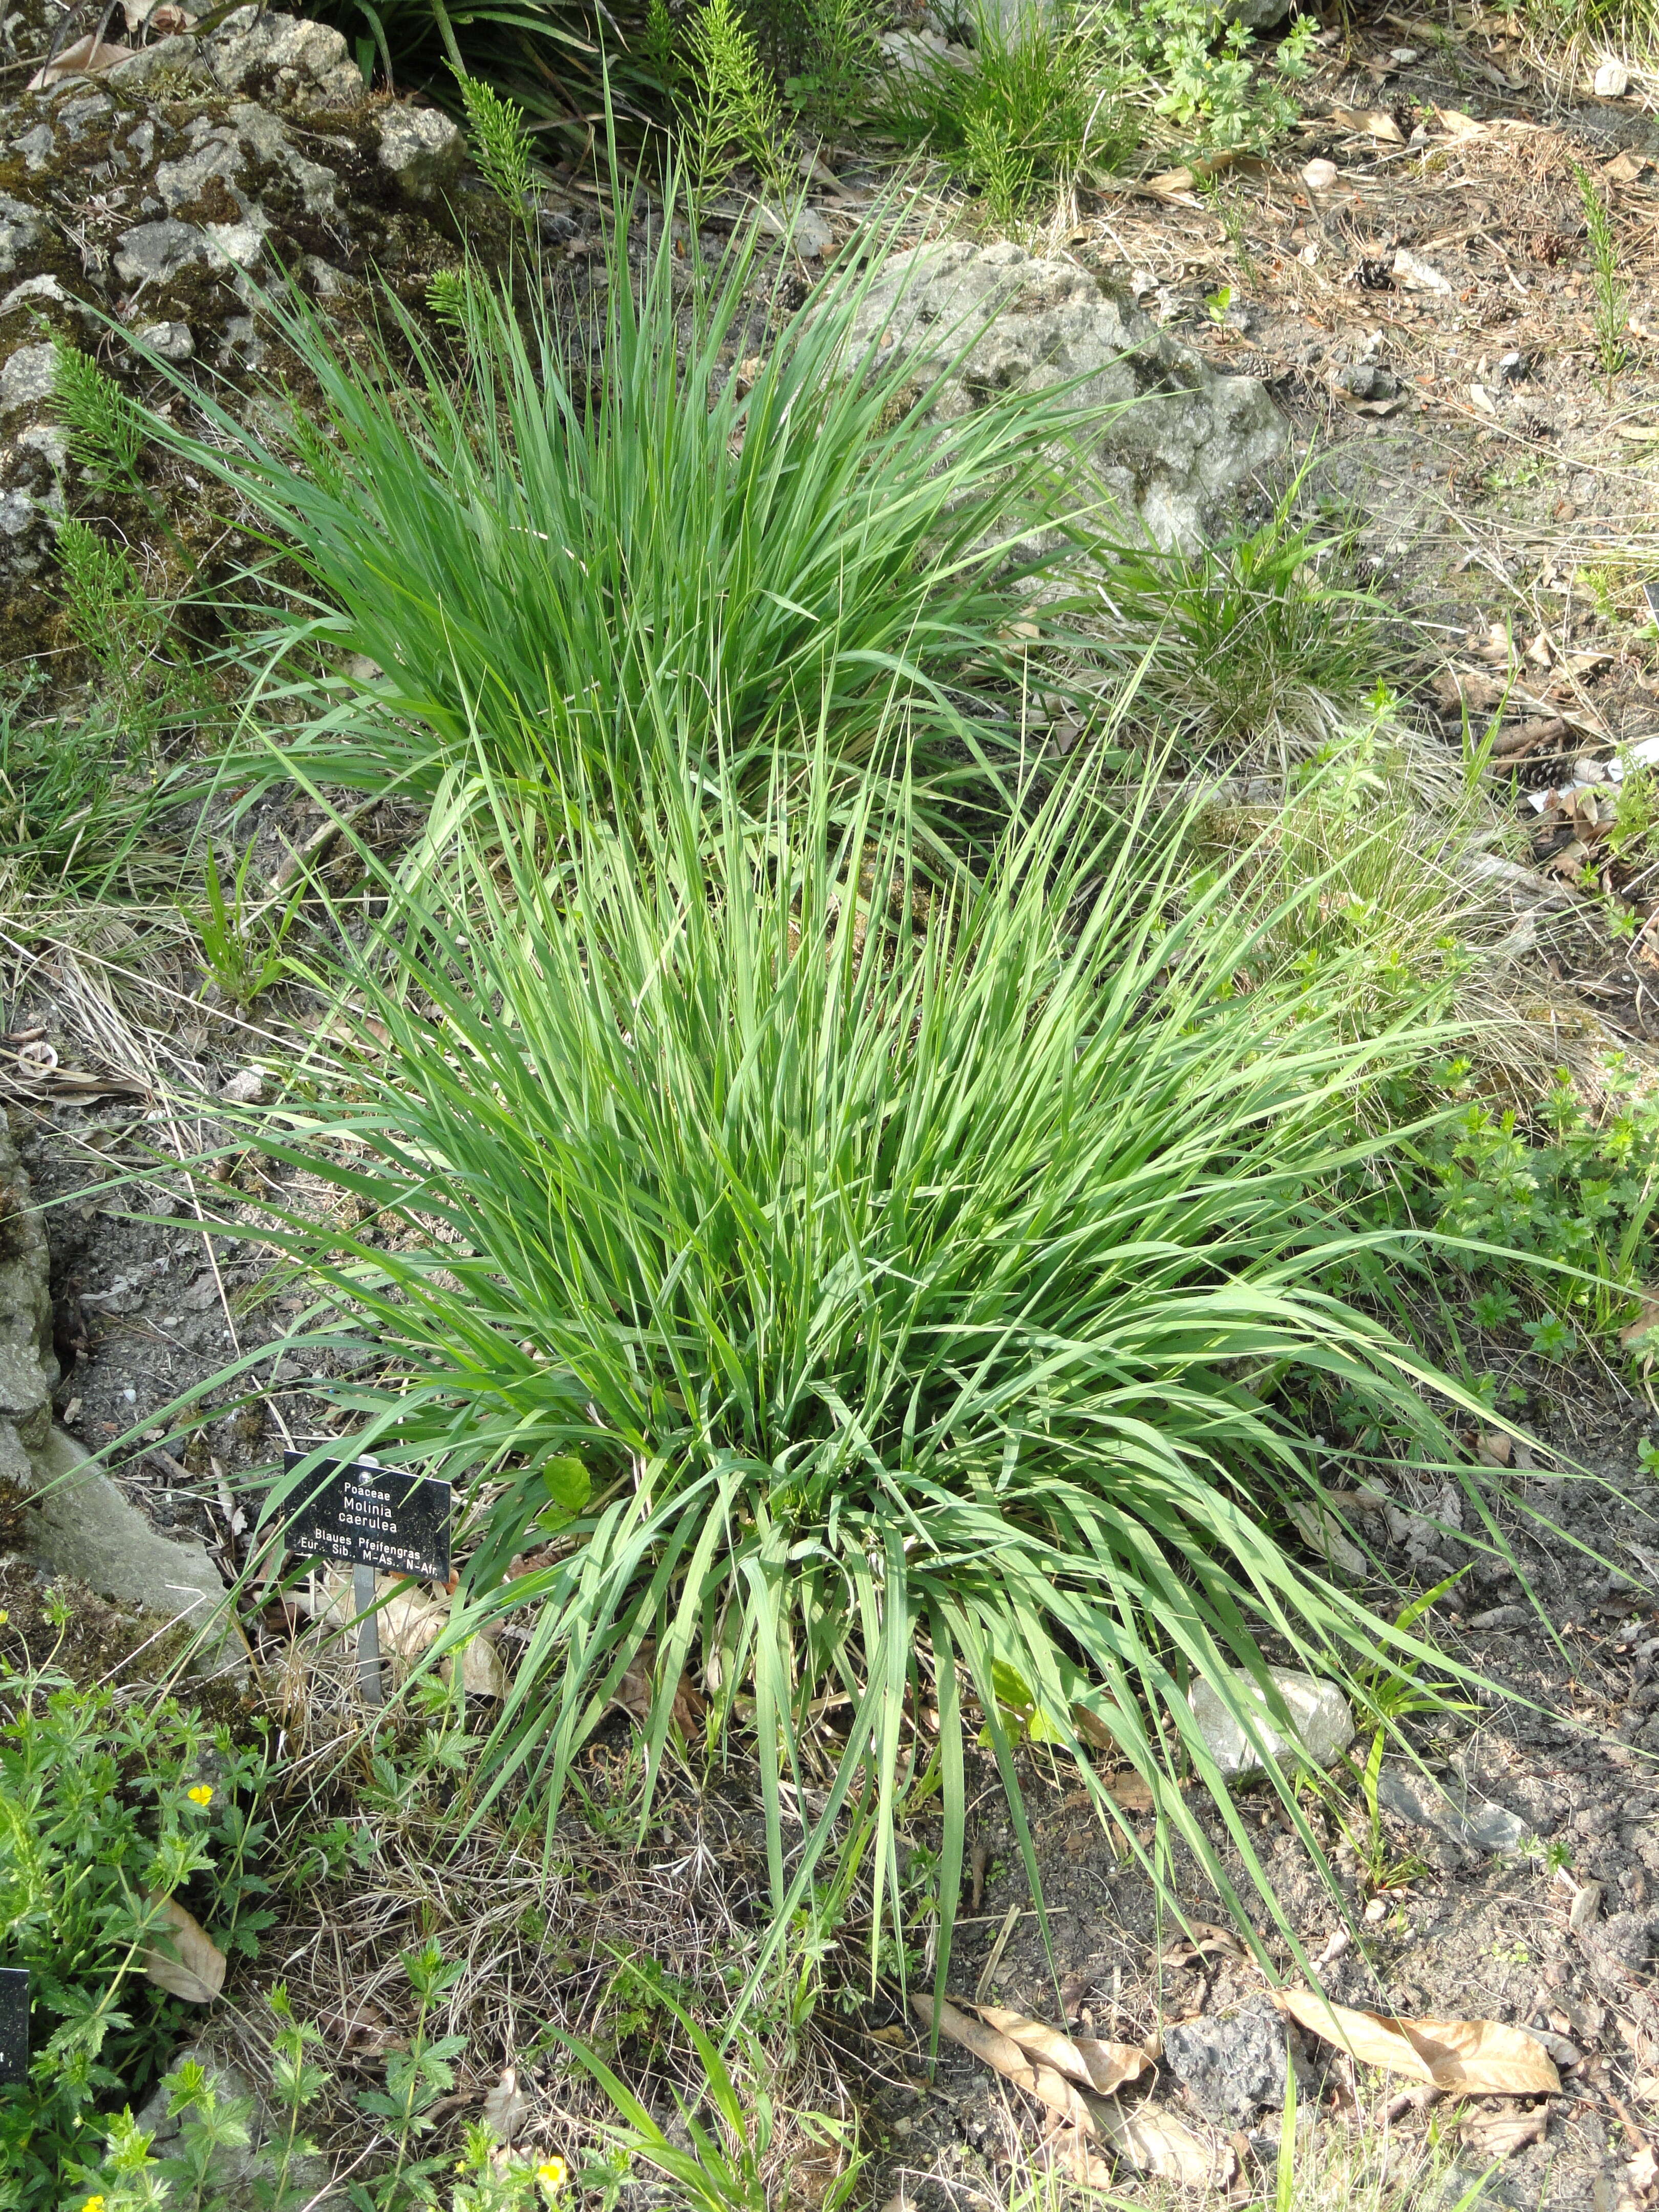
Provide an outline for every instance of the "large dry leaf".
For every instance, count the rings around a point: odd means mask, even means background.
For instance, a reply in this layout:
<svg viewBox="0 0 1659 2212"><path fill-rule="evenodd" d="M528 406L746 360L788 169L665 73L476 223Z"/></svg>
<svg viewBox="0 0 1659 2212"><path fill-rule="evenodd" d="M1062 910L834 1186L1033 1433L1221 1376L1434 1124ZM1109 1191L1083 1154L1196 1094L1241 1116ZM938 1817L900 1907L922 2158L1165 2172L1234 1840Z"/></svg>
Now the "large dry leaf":
<svg viewBox="0 0 1659 2212"><path fill-rule="evenodd" d="M1091 2133L1094 2118L1076 2087L1053 2066L1032 2063L1017 2043L995 2028L972 2019L946 2000L937 2007L938 2031L972 2052L1006 2079L1046 2105L1066 2124ZM931 2029L935 2026L935 2008L932 1998L921 1993L912 1993L912 2006L924 2026Z"/></svg>
<svg viewBox="0 0 1659 2212"><path fill-rule="evenodd" d="M378 1615L382 1653L410 1667L420 1659L450 1624L453 1595L434 1596L428 1585L416 1583L385 1601ZM504 1699L507 1690L507 1674L498 1652L487 1633L468 1637L460 1647L463 1686L466 1694ZM377 1579L377 1595L396 1586L396 1577L381 1577ZM441 1678L449 1680L453 1653L439 1662Z"/></svg>
<svg viewBox="0 0 1659 2212"><path fill-rule="evenodd" d="M80 74L102 74L133 55L135 49L120 42L96 43L89 33L64 48L51 64L40 69L24 88L29 93L48 88L65 78Z"/></svg>
<svg viewBox="0 0 1659 2212"><path fill-rule="evenodd" d="M1236 2154L1227 2142L1207 2141L1173 2116L1142 2104L1132 2112L1123 2112L1114 2103L1101 2120L1102 2138L1136 2172L1176 2182L1185 2187L1219 2188L1231 2183L1238 2167Z"/></svg>
<svg viewBox="0 0 1659 2212"><path fill-rule="evenodd" d="M218 1997L224 1981L227 1963L225 1956L194 1917L175 1901L168 1899L162 1905L157 1936L175 1955L155 1945L144 1955L143 1971L148 1979L175 1996L194 2003L210 2003Z"/></svg>
<svg viewBox="0 0 1659 2212"><path fill-rule="evenodd" d="M483 2123L502 2145L511 2145L528 2115L530 2100L518 2085L516 2069L506 2068L496 2085L485 2094L481 2112Z"/></svg>
<svg viewBox="0 0 1659 2212"><path fill-rule="evenodd" d="M1018 2013L982 2004L975 2007L983 2022L1018 2045L1032 2064L1047 2064L1101 2095L1111 2094L1124 2084L1138 2079L1152 2063L1140 2046L1085 2037L1074 2038Z"/></svg>
<svg viewBox="0 0 1659 2212"><path fill-rule="evenodd" d="M1405 143L1402 132L1392 116L1384 110L1362 111L1339 106L1331 110L1331 118L1339 127L1351 133L1368 136L1387 143L1401 144Z"/></svg>
<svg viewBox="0 0 1659 2212"><path fill-rule="evenodd" d="M1072 2171L1087 2183L1110 2178L1089 2148L1091 2139L1107 2146L1137 2172L1177 2181L1185 2185L1221 2185L1231 2180L1237 2162L1226 2144L1212 2144L1178 2120L1145 2106L1126 2114L1115 2099L1078 2085L1091 2064L1079 2044L1018 2014L983 2007L984 2021L975 2021L946 2000L937 2008L938 2031L971 2051L1009 2081L1038 2099L1064 2124L1060 2143ZM913 1992L911 2005L926 2027L934 2026L936 2008L929 1996ZM1144 2051L1088 2040L1091 2055L1112 2051L1133 2051L1138 2073L1148 2063ZM1078 2072L1075 2081L1059 2069L1063 2046L1065 2063ZM1029 2047L1004 2029L1005 2025L1029 2039Z"/></svg>
<svg viewBox="0 0 1659 2212"><path fill-rule="evenodd" d="M1556 2066L1543 2048L1523 2031L1488 2021L1407 2020L1334 2005L1306 1991L1274 1991L1274 2002L1307 2030L1350 2051L1355 2058L1457 2095L1518 2095L1559 2093L1561 2085Z"/></svg>

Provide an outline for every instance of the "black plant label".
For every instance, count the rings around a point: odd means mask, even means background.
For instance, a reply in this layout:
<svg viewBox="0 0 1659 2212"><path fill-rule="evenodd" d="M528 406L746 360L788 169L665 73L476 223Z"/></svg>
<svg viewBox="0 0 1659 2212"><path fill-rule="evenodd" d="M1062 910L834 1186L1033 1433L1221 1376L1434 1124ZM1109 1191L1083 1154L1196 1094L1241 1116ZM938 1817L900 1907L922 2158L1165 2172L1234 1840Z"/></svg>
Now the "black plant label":
<svg viewBox="0 0 1659 2212"><path fill-rule="evenodd" d="M453 1488L447 1481L361 1462L325 1463L312 1470L308 1496L289 1520L285 1540L290 1552L300 1557L345 1560L427 1580L447 1581L449 1576ZM293 1451L286 1455L285 1468L291 1474L309 1455Z"/></svg>
<svg viewBox="0 0 1659 2212"><path fill-rule="evenodd" d="M23 2082L28 2079L30 1992L28 1972L25 1968L0 1968L0 2085Z"/></svg>

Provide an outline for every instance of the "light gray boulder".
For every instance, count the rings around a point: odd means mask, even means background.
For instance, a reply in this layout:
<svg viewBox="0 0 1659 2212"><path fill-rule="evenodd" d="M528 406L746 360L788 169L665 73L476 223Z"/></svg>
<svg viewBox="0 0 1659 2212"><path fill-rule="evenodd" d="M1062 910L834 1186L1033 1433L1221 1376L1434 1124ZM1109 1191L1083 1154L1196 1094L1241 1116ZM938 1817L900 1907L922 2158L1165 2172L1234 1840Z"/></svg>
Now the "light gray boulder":
<svg viewBox="0 0 1659 2212"><path fill-rule="evenodd" d="M164 1537L68 1435L54 1428L28 1455L36 1487L23 1516L22 1550L47 1573L80 1583L100 1595L136 1607L204 1637L202 1664L214 1668L222 1654L234 1673L245 1672L224 1616L225 1584L200 1539Z"/></svg>
<svg viewBox="0 0 1659 2212"><path fill-rule="evenodd" d="M410 199L428 199L458 179L465 159L465 140L456 123L435 109L402 107L384 111L378 119L380 165L392 174L401 191Z"/></svg>
<svg viewBox="0 0 1659 2212"><path fill-rule="evenodd" d="M1009 242L982 247L959 241L924 246L891 257L859 309L852 335L855 349L878 343L881 359L912 362L921 380L945 379L934 408L941 417L966 415L996 393L1075 384L1078 406L1113 410L1088 430L1091 455L1098 478L1127 523L1164 547L1194 550L1204 542L1213 512L1286 451L1289 428L1259 380L1217 374L1190 348L1154 325L1129 301L1068 262L1035 258Z"/></svg>
<svg viewBox="0 0 1659 2212"><path fill-rule="evenodd" d="M1240 1668L1233 1675L1238 1705L1255 1714L1255 1744L1207 1682L1195 1682L1188 1699L1204 1740L1224 1779L1239 1779L1264 1771L1262 1753L1278 1763L1291 1747L1268 1716L1266 1703L1252 1675ZM1267 1672L1288 1710L1295 1730L1294 1756L1322 1768L1328 1767L1353 1739L1357 1730L1352 1709L1336 1685L1296 1669L1271 1668Z"/></svg>

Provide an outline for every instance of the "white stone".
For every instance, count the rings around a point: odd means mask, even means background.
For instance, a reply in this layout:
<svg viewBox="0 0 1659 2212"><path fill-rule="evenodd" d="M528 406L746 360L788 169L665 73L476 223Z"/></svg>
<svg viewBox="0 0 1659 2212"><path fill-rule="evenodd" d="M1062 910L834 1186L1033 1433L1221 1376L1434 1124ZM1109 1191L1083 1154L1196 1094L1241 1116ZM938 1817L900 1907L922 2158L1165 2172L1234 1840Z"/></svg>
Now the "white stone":
<svg viewBox="0 0 1659 2212"><path fill-rule="evenodd" d="M1316 158L1306 165L1302 172L1303 180L1312 192L1323 192L1331 190L1337 182L1339 173L1336 165L1328 159Z"/></svg>
<svg viewBox="0 0 1659 2212"><path fill-rule="evenodd" d="M245 1068L233 1074L222 1086L220 1095L222 1099L232 1103L255 1105L264 1103L267 1094L264 1079L260 1071L255 1068Z"/></svg>
<svg viewBox="0 0 1659 2212"><path fill-rule="evenodd" d="M392 173L401 191L410 198L427 198L459 175L465 148L462 135L455 122L435 109L398 108L383 111L378 118L380 164Z"/></svg>
<svg viewBox="0 0 1659 2212"><path fill-rule="evenodd" d="M1599 97L1615 100L1624 98L1628 92L1630 82L1630 73L1626 65L1618 60L1610 60L1602 64L1595 72L1593 86L1595 94Z"/></svg>
<svg viewBox="0 0 1659 2212"><path fill-rule="evenodd" d="M210 249L204 234L192 225L172 219L140 224L123 235L115 255L115 269L122 282L132 287L166 283L185 267L209 259Z"/></svg>
<svg viewBox="0 0 1659 2212"><path fill-rule="evenodd" d="M179 362L191 358L196 349L193 337L188 325L179 321L157 321L140 325L136 333L138 342L153 352L171 362Z"/></svg>
<svg viewBox="0 0 1659 2212"><path fill-rule="evenodd" d="M810 206L803 206L794 211L793 217L780 215L763 204L759 212L760 228L774 236L787 236L797 252L805 259L820 258L833 245L833 234L823 215Z"/></svg>
<svg viewBox="0 0 1659 2212"><path fill-rule="evenodd" d="M1354 1738L1357 1729L1349 1703L1335 1685L1298 1670L1271 1668L1267 1672L1292 1717L1298 1753L1320 1768L1328 1766ZM1191 1691L1188 1701L1204 1740L1224 1779L1237 1779L1264 1771L1259 1751L1209 1684L1200 1680ZM1256 1730L1261 1750L1276 1761L1288 1747L1268 1718L1261 1691L1249 1673L1239 1668L1232 1674L1239 1705L1260 1716Z"/></svg>
<svg viewBox="0 0 1659 2212"><path fill-rule="evenodd" d="M1116 295L1074 264L1033 257L1010 242L982 247L953 240L920 247L891 256L860 303L850 332L854 353L874 347L878 362L913 361L927 378L943 378L935 409L940 419L960 418L985 403L988 395L1075 384L1073 404L1104 414L1090 432L1098 478L1128 525L1138 525L1162 546L1193 550L1203 543L1213 509L1285 453L1289 430L1262 384L1251 378L1217 374L1190 348L1152 324L1124 294Z"/></svg>
<svg viewBox="0 0 1659 2212"><path fill-rule="evenodd" d="M44 343L21 347L12 354L0 371L0 412L8 412L43 401L51 396L55 383L56 350L51 343Z"/></svg>

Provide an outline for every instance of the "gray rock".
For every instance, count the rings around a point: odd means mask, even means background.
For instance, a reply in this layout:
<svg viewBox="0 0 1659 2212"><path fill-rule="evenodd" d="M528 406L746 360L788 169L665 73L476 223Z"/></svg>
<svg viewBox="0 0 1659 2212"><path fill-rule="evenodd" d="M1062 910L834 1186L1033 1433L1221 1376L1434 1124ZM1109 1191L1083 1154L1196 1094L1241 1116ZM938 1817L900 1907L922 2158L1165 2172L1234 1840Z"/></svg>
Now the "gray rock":
<svg viewBox="0 0 1659 2212"><path fill-rule="evenodd" d="M51 1394L59 1377L53 1350L48 1245L42 1217L33 1204L27 1177L4 1121L0 1116L0 1417L27 1446L43 1441L50 1427Z"/></svg>
<svg viewBox="0 0 1659 2212"><path fill-rule="evenodd" d="M246 8L227 19L225 33L212 42L209 50L214 78L226 92L244 91L262 100L307 106L346 107L362 104L367 94L361 73L349 58L346 41L341 32L307 19Z"/></svg>
<svg viewBox="0 0 1659 2212"><path fill-rule="evenodd" d="M898 74L925 77L933 76L943 64L967 71L975 67L972 49L962 45L949 42L937 31L895 30L882 34L877 41L888 67Z"/></svg>
<svg viewBox="0 0 1659 2212"><path fill-rule="evenodd" d="M1425 1776L1395 1766L1385 1766L1378 1778L1378 1805L1400 1818L1438 1834L1462 1848L1492 1853L1515 1849L1527 1832L1526 1820L1513 1812L1474 1797L1459 1789L1455 1796L1437 1787Z"/></svg>
<svg viewBox="0 0 1659 2212"><path fill-rule="evenodd" d="M913 362L921 375L945 380L935 409L943 418L967 414L991 392L1050 388L1075 381L1078 406L1115 410L1091 432L1101 480L1128 522L1164 546L1194 549L1202 543L1214 509L1285 451L1289 428L1258 380L1216 374L1190 349L1153 325L1123 295L1109 293L1082 270L1060 260L1035 258L1011 243L982 247L956 241L927 246L892 256L860 306L853 328L854 347L877 345L879 359Z"/></svg>
<svg viewBox="0 0 1659 2212"><path fill-rule="evenodd" d="M1205 1741L1224 1778L1236 1779L1262 1771L1262 1753L1278 1762L1288 1747L1268 1716L1260 1690L1248 1671L1235 1669L1233 1676L1240 1704L1258 1714L1255 1744L1206 1682L1196 1682L1189 1693L1189 1704ZM1269 1668L1268 1674L1284 1700L1294 1723L1297 1753L1316 1765L1328 1767L1355 1737L1355 1722L1347 1701L1335 1685L1297 1670Z"/></svg>
<svg viewBox="0 0 1659 2212"><path fill-rule="evenodd" d="M772 236L787 237L796 252L805 259L820 258L833 245L833 234L828 222L818 210L809 206L799 207L789 216L781 216L763 204L759 212L759 227Z"/></svg>
<svg viewBox="0 0 1659 2212"><path fill-rule="evenodd" d="M236 1638L226 1615L224 1583L199 1539L174 1540L158 1534L143 1514L67 1435L55 1429L30 1456L38 1488L24 1516L22 1551L46 1571L82 1583L99 1595L133 1605L196 1632L201 1639L201 1663L240 1677L246 1672Z"/></svg>
<svg viewBox="0 0 1659 2212"><path fill-rule="evenodd" d="M228 197L229 186L241 175L244 156L234 137L212 137L180 160L159 163L154 173L155 186L169 216L176 216L181 208L200 198L216 180ZM235 195L238 205L246 208L241 194Z"/></svg>
<svg viewBox="0 0 1659 2212"><path fill-rule="evenodd" d="M1235 2127L1247 2126L1261 2108L1280 2109L1284 2104L1287 2067L1297 2063L1299 2080L1304 2070L1289 2039L1284 2017L1263 1998L1230 2015L1208 2016L1167 2026L1163 2030L1163 2060L1206 2117Z"/></svg>
<svg viewBox="0 0 1659 2212"><path fill-rule="evenodd" d="M227 2198L238 2206L254 2203L258 2184L270 2184L277 2170L277 2150L285 2130L283 2120L272 2113L247 2071L204 2039L174 2051L168 2072L190 2061L200 2064L214 2093L218 2112L241 2119L246 2142L216 2143L210 2157L204 2196L217 2201ZM289 2168L286 2203L316 2207L318 2212L339 2212L345 2201L342 2193L329 2188L330 2162L320 2152L304 2152L294 2158ZM159 2084L137 2116L137 2125L151 2137L153 2155L161 2159L178 2151L181 2130L178 2121L168 2115L168 2092Z"/></svg>
<svg viewBox="0 0 1659 2212"><path fill-rule="evenodd" d="M204 232L192 225L174 220L143 223L124 234L115 256L115 268L121 280L131 287L165 283L186 267L210 260L212 252Z"/></svg>
<svg viewBox="0 0 1659 2212"><path fill-rule="evenodd" d="M137 340L150 351L170 362L179 362L191 358L195 351L195 342L189 326L179 321L161 321L140 325L136 333Z"/></svg>
<svg viewBox="0 0 1659 2212"><path fill-rule="evenodd" d="M465 155L465 141L454 121L434 109L397 108L384 111L378 118L380 165L392 173L403 194L414 200L427 198L454 181L459 173Z"/></svg>
<svg viewBox="0 0 1659 2212"><path fill-rule="evenodd" d="M0 192L0 274L9 274L15 267L20 258L37 243L40 232L40 217L34 209L9 195Z"/></svg>
<svg viewBox="0 0 1659 2212"><path fill-rule="evenodd" d="M26 407L35 407L51 397L55 380L56 349L49 342L24 346L13 352L0 370L0 413L10 414Z"/></svg>
<svg viewBox="0 0 1659 2212"><path fill-rule="evenodd" d="M1255 31L1273 29L1282 22L1290 11L1290 0L1226 0L1223 13L1226 21Z"/></svg>
<svg viewBox="0 0 1659 2212"><path fill-rule="evenodd" d="M22 155L30 172L34 174L46 167L55 149L55 137L51 125L42 122L14 142L12 150Z"/></svg>
<svg viewBox="0 0 1659 2212"><path fill-rule="evenodd" d="M165 76L170 82L207 89L213 84L213 75L203 42L191 36L176 35L158 39L108 71L108 82L126 91L138 91L156 77Z"/></svg>

